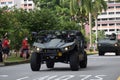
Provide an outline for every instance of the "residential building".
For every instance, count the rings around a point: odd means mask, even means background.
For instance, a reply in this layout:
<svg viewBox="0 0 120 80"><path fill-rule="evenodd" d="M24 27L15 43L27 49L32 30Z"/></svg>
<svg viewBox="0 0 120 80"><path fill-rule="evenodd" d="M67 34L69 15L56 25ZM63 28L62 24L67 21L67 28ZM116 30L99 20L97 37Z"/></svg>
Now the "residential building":
<svg viewBox="0 0 120 80"><path fill-rule="evenodd" d="M105 11L103 11L99 16L98 14L98 30L101 30L105 32L105 35L110 35L112 33L117 33L115 34L120 33L120 2L115 2L115 0L112 1L106 0L108 7L109 8ZM97 30L97 29L95 26L94 28L91 29L95 31Z"/></svg>
<svg viewBox="0 0 120 80"><path fill-rule="evenodd" d="M13 7L14 6L19 9L20 8L24 9L25 10L29 11L34 9L34 5L33 0L0 0L0 7L8 6L9 7Z"/></svg>

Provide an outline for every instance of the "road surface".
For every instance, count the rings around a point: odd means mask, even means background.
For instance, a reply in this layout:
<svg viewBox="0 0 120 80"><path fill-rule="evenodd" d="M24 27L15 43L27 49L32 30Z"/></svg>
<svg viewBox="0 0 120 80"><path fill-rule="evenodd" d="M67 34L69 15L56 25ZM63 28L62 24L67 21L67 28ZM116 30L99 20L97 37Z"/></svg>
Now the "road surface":
<svg viewBox="0 0 120 80"><path fill-rule="evenodd" d="M56 62L55 67L54 69L50 69L46 68L46 66L44 63L41 67L41 70L36 72L31 71L30 65L29 63L27 64L23 64L8 66L0 67L0 80L120 80L120 56L115 56L114 54L112 55L106 54L108 55L103 56L93 55L89 55L88 58L88 67L84 69L81 69L80 67L79 71L71 71L69 65L70 64L57 63Z"/></svg>

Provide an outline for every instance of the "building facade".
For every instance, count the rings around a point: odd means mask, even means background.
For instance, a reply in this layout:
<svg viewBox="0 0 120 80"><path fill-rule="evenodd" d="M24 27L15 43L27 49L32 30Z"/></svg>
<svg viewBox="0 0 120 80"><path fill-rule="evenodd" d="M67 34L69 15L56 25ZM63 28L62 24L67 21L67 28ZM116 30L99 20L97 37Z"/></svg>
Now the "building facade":
<svg viewBox="0 0 120 80"><path fill-rule="evenodd" d="M105 35L110 35L112 33L117 33L115 34L120 33L120 2L115 2L115 0L111 1L106 0L108 7L108 8L104 13L104 11L99 15L98 16L98 30L101 30L105 32ZM96 31L97 28L95 26L92 30Z"/></svg>
<svg viewBox="0 0 120 80"><path fill-rule="evenodd" d="M9 7L13 7L13 6L19 9L20 8L24 9L25 10L29 11L34 9L34 5L33 0L0 0L0 7L8 6Z"/></svg>

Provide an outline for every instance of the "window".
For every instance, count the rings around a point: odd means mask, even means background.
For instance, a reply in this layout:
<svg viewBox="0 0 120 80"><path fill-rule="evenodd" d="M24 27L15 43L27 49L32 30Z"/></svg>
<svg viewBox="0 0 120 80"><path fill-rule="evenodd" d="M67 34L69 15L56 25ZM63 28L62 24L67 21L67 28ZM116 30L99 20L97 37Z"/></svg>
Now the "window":
<svg viewBox="0 0 120 80"><path fill-rule="evenodd" d="M30 1L34 1L32 0L27 0Z"/></svg>
<svg viewBox="0 0 120 80"><path fill-rule="evenodd" d="M108 3L114 3L114 1L108 1Z"/></svg>
<svg viewBox="0 0 120 80"><path fill-rule="evenodd" d="M28 6L32 6L32 4L28 4Z"/></svg>
<svg viewBox="0 0 120 80"><path fill-rule="evenodd" d="M99 21L100 21L100 19L96 19Z"/></svg>
<svg viewBox="0 0 120 80"><path fill-rule="evenodd" d="M8 4L12 4L12 0L11 2L8 2Z"/></svg>
<svg viewBox="0 0 120 80"><path fill-rule="evenodd" d="M6 4L6 2L1 2L1 4Z"/></svg>
<svg viewBox="0 0 120 80"><path fill-rule="evenodd" d="M120 14L120 12L116 12L116 14Z"/></svg>
<svg viewBox="0 0 120 80"><path fill-rule="evenodd" d="M116 8L120 8L120 6L116 6Z"/></svg>
<svg viewBox="0 0 120 80"><path fill-rule="evenodd" d="M100 24L97 25L100 26Z"/></svg>
<svg viewBox="0 0 120 80"><path fill-rule="evenodd" d="M109 12L109 14L114 14L114 12Z"/></svg>
<svg viewBox="0 0 120 80"><path fill-rule="evenodd" d="M120 20L120 17L117 17L116 20Z"/></svg>
<svg viewBox="0 0 120 80"><path fill-rule="evenodd" d="M103 18L102 21L106 21L107 19L108 18Z"/></svg>
<svg viewBox="0 0 120 80"><path fill-rule="evenodd" d="M24 6L27 6L27 4L24 4Z"/></svg>
<svg viewBox="0 0 120 80"><path fill-rule="evenodd" d="M118 26L120 26L120 23L115 24Z"/></svg>
<svg viewBox="0 0 120 80"><path fill-rule="evenodd" d="M107 24L102 24L102 26L107 26Z"/></svg>
<svg viewBox="0 0 120 80"><path fill-rule="evenodd" d="M109 18L109 20L115 20L115 18Z"/></svg>
<svg viewBox="0 0 120 80"><path fill-rule="evenodd" d="M109 31L116 31L114 29L110 29Z"/></svg>
<svg viewBox="0 0 120 80"><path fill-rule="evenodd" d="M109 24L109 26L114 26L114 23L110 23L112 24Z"/></svg>
<svg viewBox="0 0 120 80"><path fill-rule="evenodd" d="M117 31L120 31L120 29L117 29Z"/></svg>
<svg viewBox="0 0 120 80"><path fill-rule="evenodd" d="M109 6L108 9L110 9L114 8L114 6Z"/></svg>
<svg viewBox="0 0 120 80"><path fill-rule="evenodd" d="M102 15L106 15L108 13L105 12L103 13L102 14Z"/></svg>
<svg viewBox="0 0 120 80"><path fill-rule="evenodd" d="M28 0L23 0L26 1Z"/></svg>
<svg viewBox="0 0 120 80"><path fill-rule="evenodd" d="M107 29L103 30L106 32L107 32Z"/></svg>

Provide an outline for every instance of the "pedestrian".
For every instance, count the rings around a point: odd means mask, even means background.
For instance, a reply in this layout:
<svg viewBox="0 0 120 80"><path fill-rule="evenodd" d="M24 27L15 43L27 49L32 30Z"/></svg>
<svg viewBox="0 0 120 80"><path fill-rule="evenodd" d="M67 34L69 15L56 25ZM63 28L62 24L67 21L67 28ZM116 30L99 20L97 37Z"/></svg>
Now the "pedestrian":
<svg viewBox="0 0 120 80"><path fill-rule="evenodd" d="M10 48L10 41L7 36L4 36L3 42L2 43L3 55L3 60L7 60L9 54Z"/></svg>
<svg viewBox="0 0 120 80"><path fill-rule="evenodd" d="M0 40L0 62L3 62L2 55L2 40Z"/></svg>
<svg viewBox="0 0 120 80"><path fill-rule="evenodd" d="M29 57L29 49L28 38L26 36L22 41L22 46L21 53L21 57L23 57L26 61Z"/></svg>

